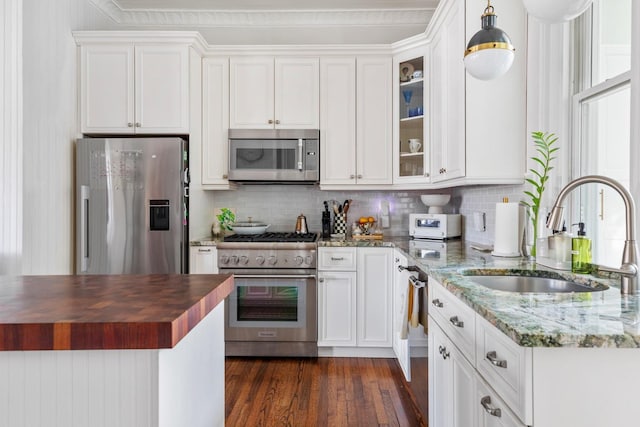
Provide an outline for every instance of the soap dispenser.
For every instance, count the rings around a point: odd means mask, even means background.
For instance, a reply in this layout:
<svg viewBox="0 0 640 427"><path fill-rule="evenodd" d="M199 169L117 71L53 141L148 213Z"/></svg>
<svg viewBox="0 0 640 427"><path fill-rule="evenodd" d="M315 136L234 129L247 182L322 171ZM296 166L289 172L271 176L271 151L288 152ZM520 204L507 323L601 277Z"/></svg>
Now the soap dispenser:
<svg viewBox="0 0 640 427"><path fill-rule="evenodd" d="M578 225L578 229L577 236L572 238L572 254L571 258L572 262L572 272L577 273L587 274L591 272L592 255L591 254L591 240L586 237L585 225L582 221L573 225Z"/></svg>

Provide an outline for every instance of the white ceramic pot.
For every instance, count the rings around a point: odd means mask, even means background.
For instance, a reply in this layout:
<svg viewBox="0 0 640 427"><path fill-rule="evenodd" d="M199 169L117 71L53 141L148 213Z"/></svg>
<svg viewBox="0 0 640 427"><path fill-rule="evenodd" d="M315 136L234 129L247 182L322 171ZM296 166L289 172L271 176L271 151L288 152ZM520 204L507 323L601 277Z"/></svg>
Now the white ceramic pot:
<svg viewBox="0 0 640 427"><path fill-rule="evenodd" d="M239 223L235 223L232 228L234 233L241 235L251 235L264 233L268 228L271 225L259 222L241 222Z"/></svg>

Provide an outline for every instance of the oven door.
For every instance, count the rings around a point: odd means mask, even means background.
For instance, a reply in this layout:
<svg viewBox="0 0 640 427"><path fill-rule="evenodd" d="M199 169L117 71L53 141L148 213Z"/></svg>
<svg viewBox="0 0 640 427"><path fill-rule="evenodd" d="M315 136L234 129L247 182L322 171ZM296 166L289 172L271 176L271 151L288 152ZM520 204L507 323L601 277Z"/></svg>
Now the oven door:
<svg viewBox="0 0 640 427"><path fill-rule="evenodd" d="M262 341L317 341L316 275L312 274L307 275L267 274L234 274L235 289L229 296L225 305L226 312L225 327L225 340L249 342Z"/></svg>

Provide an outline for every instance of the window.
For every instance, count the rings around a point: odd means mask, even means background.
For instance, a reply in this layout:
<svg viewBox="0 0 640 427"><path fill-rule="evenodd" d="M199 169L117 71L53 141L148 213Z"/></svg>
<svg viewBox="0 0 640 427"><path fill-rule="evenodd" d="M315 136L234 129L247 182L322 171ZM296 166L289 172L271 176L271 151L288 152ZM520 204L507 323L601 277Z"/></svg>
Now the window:
<svg viewBox="0 0 640 427"><path fill-rule="evenodd" d="M631 52L632 0L594 0L593 7L574 23L576 92L573 98L573 157L572 173L573 177L595 174L614 178L629 189L630 185L630 161ZM586 224L587 236L593 238L593 259L596 264L616 266L620 263L625 235L625 214L623 201L614 190L606 186L591 184L580 188L572 201L572 224L582 221Z"/></svg>

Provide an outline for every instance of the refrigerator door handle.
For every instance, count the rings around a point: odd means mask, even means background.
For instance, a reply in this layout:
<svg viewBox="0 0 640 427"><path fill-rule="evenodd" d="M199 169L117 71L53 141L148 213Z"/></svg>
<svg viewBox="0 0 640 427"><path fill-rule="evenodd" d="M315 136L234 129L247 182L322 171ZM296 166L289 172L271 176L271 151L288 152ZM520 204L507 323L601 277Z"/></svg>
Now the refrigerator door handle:
<svg viewBox="0 0 640 427"><path fill-rule="evenodd" d="M81 207L80 218L80 239L81 261L80 272L87 272L89 263L89 214L90 192L90 187L83 184L80 188L80 195L81 199L80 203Z"/></svg>

